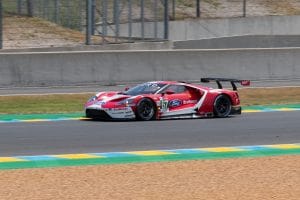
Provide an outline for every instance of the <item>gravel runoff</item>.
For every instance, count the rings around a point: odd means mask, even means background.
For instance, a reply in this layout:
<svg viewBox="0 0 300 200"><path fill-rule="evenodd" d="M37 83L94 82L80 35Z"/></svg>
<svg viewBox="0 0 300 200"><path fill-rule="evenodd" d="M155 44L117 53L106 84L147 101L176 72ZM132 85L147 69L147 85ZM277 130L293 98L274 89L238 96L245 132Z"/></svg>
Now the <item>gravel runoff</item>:
<svg viewBox="0 0 300 200"><path fill-rule="evenodd" d="M300 195L300 155L289 156L212 160L156 163L150 163L119 165L108 165L85 167L76 167L14 170L0 171L0 199L19 200L31 199L38 200L52 200L61 199L76 200L82 199L86 200L105 199L115 200L126 199L140 199L187 200L196 199L210 200L208 199L219 200L251 200L255 199L274 200L298 200Z"/></svg>

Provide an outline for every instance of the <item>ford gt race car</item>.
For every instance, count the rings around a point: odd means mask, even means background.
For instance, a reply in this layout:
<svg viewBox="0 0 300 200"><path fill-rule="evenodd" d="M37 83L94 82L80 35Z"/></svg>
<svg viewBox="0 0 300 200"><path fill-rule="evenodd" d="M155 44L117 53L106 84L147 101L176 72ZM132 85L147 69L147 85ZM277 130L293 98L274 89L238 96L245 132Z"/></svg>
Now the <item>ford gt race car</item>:
<svg viewBox="0 0 300 200"><path fill-rule="evenodd" d="M168 81L156 81L143 83L124 91L115 91L99 92L88 100L85 105L86 118L106 120L134 120L132 119L147 121L147 120L162 119L194 118L209 117L227 117L230 115L241 114L241 109L239 97L237 90L236 83L239 83L244 86L248 86L251 81L233 79L213 78L202 78L200 82L207 82L214 81L218 84L218 89L211 88L196 84L192 84L184 82ZM224 89L221 82L230 82L233 90Z"/></svg>

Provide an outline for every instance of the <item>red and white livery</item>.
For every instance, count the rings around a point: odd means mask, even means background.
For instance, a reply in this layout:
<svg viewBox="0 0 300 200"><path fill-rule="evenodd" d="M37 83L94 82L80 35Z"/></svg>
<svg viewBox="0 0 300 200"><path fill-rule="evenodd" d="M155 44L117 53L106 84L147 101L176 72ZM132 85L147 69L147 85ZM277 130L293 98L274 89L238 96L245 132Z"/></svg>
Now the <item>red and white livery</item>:
<svg viewBox="0 0 300 200"><path fill-rule="evenodd" d="M94 119L113 120L144 120L167 119L190 118L213 117L226 117L237 114L241 114L240 100L235 83L239 83L245 86L250 84L250 81L233 79L215 78L202 78L201 82L217 81L218 89L207 87L201 85L182 82L170 81L156 81L143 83L122 92L116 91L100 92L88 100L85 105L85 109L86 117ZM233 90L225 89L222 86L221 82L225 82L223 81L231 83Z"/></svg>

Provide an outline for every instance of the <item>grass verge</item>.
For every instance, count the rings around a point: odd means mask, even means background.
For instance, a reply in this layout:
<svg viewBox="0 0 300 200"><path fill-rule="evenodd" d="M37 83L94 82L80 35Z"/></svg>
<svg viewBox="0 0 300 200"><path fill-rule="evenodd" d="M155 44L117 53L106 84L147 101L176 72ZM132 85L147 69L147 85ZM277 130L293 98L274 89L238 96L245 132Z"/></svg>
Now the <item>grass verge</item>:
<svg viewBox="0 0 300 200"><path fill-rule="evenodd" d="M12 114L53 113L58 113L83 112L83 106L86 101L92 94L90 92L85 94L59 94L47 95L5 96L0 96L0 114ZM284 88L253 88L241 89L239 92L240 97L242 106L261 105L291 104L300 104L300 87L288 87Z"/></svg>

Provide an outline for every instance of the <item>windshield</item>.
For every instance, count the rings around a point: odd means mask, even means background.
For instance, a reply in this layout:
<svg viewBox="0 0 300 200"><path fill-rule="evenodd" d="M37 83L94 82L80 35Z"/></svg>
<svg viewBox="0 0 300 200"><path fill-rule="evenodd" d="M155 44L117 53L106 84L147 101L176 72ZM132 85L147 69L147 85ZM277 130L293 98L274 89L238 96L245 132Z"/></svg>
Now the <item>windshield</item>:
<svg viewBox="0 0 300 200"><path fill-rule="evenodd" d="M152 82L147 82L149 83L145 83L141 84L129 89L129 90L124 93L124 94L129 95L136 96L134 95L145 94L153 94L157 92L159 90L167 84L162 83Z"/></svg>

